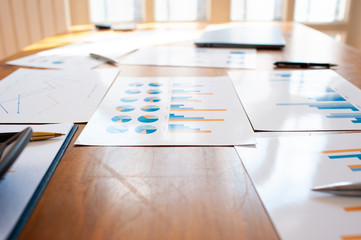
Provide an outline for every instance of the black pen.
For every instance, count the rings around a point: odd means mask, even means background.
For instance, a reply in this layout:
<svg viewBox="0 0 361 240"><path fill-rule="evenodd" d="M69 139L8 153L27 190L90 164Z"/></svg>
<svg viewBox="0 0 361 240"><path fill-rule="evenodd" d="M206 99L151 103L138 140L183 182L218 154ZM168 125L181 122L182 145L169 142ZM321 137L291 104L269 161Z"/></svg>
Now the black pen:
<svg viewBox="0 0 361 240"><path fill-rule="evenodd" d="M327 63L316 63L298 62L291 62L283 61L279 61L274 63L275 66L281 68L330 68L338 65L335 64Z"/></svg>

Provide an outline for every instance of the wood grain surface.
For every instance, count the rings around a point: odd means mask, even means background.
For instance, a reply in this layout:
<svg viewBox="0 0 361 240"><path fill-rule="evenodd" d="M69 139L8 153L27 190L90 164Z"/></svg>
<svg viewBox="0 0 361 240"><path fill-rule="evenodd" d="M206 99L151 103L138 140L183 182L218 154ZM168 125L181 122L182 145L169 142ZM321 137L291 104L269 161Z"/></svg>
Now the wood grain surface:
<svg viewBox="0 0 361 240"><path fill-rule="evenodd" d="M275 239L279 238L234 148L230 147L94 147L76 146L72 145L85 126L81 124L21 235L19 239L208 239ZM291 23L277 23L282 29L287 45L284 50L258 50L257 70L273 70L273 61L290 60L322 61L340 64L335 70L355 85L361 88L361 54L358 50L337 42L328 36L299 24ZM158 67L142 66L121 66L121 76L217 76L226 75L228 69ZM4 60L0 65L0 79L14 71L18 67L6 65ZM9 59L27 55L35 52L34 48L28 48L33 50L20 52ZM72 34L54 37L60 44L62 38L66 42ZM36 46L46 45L46 41L40 43ZM192 42L184 42L185 45L192 45Z"/></svg>

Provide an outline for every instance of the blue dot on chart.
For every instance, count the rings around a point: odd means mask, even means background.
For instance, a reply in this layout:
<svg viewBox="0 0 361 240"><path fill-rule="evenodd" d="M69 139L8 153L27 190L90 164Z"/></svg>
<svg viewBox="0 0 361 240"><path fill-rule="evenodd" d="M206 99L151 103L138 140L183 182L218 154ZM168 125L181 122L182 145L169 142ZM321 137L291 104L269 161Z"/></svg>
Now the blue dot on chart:
<svg viewBox="0 0 361 240"><path fill-rule="evenodd" d="M134 89L128 89L130 90L126 90L125 93L130 94L138 94L142 91Z"/></svg>
<svg viewBox="0 0 361 240"><path fill-rule="evenodd" d="M143 111L148 112L154 112L159 110L160 108L158 106L154 105L146 105L148 106L144 106L140 109Z"/></svg>
<svg viewBox="0 0 361 240"><path fill-rule="evenodd" d="M149 83L149 86L154 87L158 87L162 86L162 84L157 82L156 82Z"/></svg>
<svg viewBox="0 0 361 240"><path fill-rule="evenodd" d="M148 97L143 100L146 102L157 102L161 101L161 99L157 97Z"/></svg>
<svg viewBox="0 0 361 240"><path fill-rule="evenodd" d="M142 125L144 126L139 126L135 128L135 132L139 133L140 134L151 134L157 131L157 128L153 126L149 125Z"/></svg>
<svg viewBox="0 0 361 240"><path fill-rule="evenodd" d="M130 116L126 115L117 115L119 116L115 116L111 119L113 122L124 123L131 121L132 119Z"/></svg>
<svg viewBox="0 0 361 240"><path fill-rule="evenodd" d="M56 64L63 64L63 61L54 61L51 63Z"/></svg>
<svg viewBox="0 0 361 240"><path fill-rule="evenodd" d="M146 123L152 123L158 121L158 117L154 115L142 115L144 116L140 116L138 119L139 122Z"/></svg>
<svg viewBox="0 0 361 240"><path fill-rule="evenodd" d="M130 105L122 105L117 107L116 106L116 110L120 112L129 112L134 110L136 108Z"/></svg>
<svg viewBox="0 0 361 240"><path fill-rule="evenodd" d="M126 98L122 98L121 101L124 102L134 102L138 100L137 98L133 97L124 97Z"/></svg>
<svg viewBox="0 0 361 240"><path fill-rule="evenodd" d="M111 126L106 129L106 130L108 133L115 134L123 133L127 131L129 129L125 126Z"/></svg>
<svg viewBox="0 0 361 240"><path fill-rule="evenodd" d="M144 86L142 85L144 84L137 82L133 83L130 83L129 86L136 87Z"/></svg>

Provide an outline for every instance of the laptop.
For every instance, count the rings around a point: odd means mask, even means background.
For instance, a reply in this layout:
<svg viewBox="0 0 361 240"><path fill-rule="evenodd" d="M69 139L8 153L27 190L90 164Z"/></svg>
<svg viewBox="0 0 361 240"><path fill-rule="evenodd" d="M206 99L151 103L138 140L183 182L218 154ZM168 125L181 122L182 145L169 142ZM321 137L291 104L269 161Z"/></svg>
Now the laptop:
<svg viewBox="0 0 361 240"><path fill-rule="evenodd" d="M283 48L286 44L282 34L280 30L277 26L262 26L258 25L254 26L236 26L208 25L201 36L195 41L195 45L199 47L221 47L225 48L229 47L234 48L247 48L270 49L279 49Z"/></svg>

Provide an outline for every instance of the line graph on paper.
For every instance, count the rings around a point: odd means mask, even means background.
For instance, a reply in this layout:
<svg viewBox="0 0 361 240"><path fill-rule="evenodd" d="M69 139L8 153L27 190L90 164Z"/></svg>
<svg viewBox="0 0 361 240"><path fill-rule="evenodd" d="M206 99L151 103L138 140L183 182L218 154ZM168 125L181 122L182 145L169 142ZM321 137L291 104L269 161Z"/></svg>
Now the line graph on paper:
<svg viewBox="0 0 361 240"><path fill-rule="evenodd" d="M96 70L82 71L80 73L60 70L44 70L20 69L15 72L4 79L0 83L0 123L42 123L46 122L53 123L62 122L87 121L92 112L90 112L99 102L104 95L110 84L114 78L116 73L115 71L100 71Z"/></svg>

